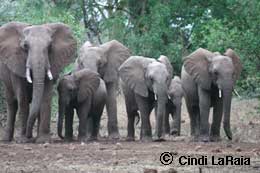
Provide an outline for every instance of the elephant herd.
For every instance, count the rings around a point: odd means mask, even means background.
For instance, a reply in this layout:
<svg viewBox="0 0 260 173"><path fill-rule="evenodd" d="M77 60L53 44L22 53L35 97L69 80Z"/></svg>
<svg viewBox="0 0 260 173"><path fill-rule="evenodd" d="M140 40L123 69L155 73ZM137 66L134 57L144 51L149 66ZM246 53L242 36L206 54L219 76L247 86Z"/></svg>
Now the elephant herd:
<svg viewBox="0 0 260 173"><path fill-rule="evenodd" d="M5 132L1 140L6 142L13 140L15 123L17 114L20 121L21 130L16 141L20 143L31 142L41 143L50 141L51 102L53 93L53 86L57 82L58 100L59 107L57 125L58 136L67 141L73 140L73 130L74 108L79 119L78 140L83 141L97 140L99 132L99 126L104 107L106 107L108 118L107 128L109 139L120 139L117 116L117 91L120 83L124 94L128 121L127 126L127 141L135 141L135 118L141 118L140 140L145 141L161 141L165 139L165 134L180 135L181 127L181 110L183 96L185 99L190 119L191 136L194 141L220 141L220 127L223 115L224 129L228 138L233 139L230 127L230 114L232 94L236 80L239 78L242 68L240 60L233 50L229 49L223 54L200 48L183 59L183 65L181 73L181 78L173 75L173 68L168 58L162 55L156 59L140 56L131 56L130 50L118 41L113 40L98 46L94 46L88 42L82 45L77 54L77 43L69 27L62 23L56 23L37 25L33 25L17 22L11 22L0 27L0 80L4 85L8 114ZM153 136L150 120L150 115L153 108L155 112L156 122L155 133ZM74 61L74 67L70 73L60 76L61 70ZM209 111L213 106L213 122L209 125ZM37 137L33 136L33 130L37 119ZM65 132L63 136L63 121L65 117ZM170 113L173 120L170 125L169 120Z"/></svg>

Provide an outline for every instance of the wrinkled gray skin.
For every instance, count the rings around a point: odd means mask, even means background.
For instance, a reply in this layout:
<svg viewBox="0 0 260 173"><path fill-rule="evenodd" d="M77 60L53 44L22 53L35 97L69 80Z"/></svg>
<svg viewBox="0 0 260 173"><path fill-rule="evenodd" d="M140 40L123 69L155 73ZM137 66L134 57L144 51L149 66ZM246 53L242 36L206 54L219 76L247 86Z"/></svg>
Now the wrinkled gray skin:
<svg viewBox="0 0 260 173"><path fill-rule="evenodd" d="M63 76L60 80L58 85L59 103L59 111L57 127L58 135L60 138L64 139L62 133L64 114L65 116L65 140L69 141L73 140L73 126L74 108L76 111L79 119L78 138L80 141L84 141L97 140L97 137L99 130L100 121L106 101L107 94L105 85L104 81L100 78L98 74L85 69L78 71L74 72L71 74ZM89 139L87 136L87 129L91 129ZM91 119L91 123L87 124L87 119ZM91 125L91 127L87 126Z"/></svg>
<svg viewBox="0 0 260 173"><path fill-rule="evenodd" d="M31 141L33 128L36 118L38 118L38 134L36 142L45 142L50 140L50 124L51 106L52 90L54 81L58 78L59 73L65 66L73 61L74 55L76 48L76 43L68 26L61 23L38 25L31 26L28 24L16 22L12 22L4 25L0 28L0 79L5 83L5 91L8 111L7 126L2 141L10 141L13 139L16 114L18 113L20 119L21 125L20 137L17 142L26 142Z"/></svg>
<svg viewBox="0 0 260 173"><path fill-rule="evenodd" d="M99 73L101 77L104 81L106 86L107 92L107 99L106 106L108 117L108 130L109 138L113 139L117 139L120 137L118 129L117 116L117 93L119 76L118 71L119 66L130 56L130 51L126 47L116 40L112 40L99 46L92 46L88 41L83 45L80 50L79 56L75 64L75 70L86 68Z"/></svg>
<svg viewBox="0 0 260 173"><path fill-rule="evenodd" d="M229 49L222 55L218 53L213 53L205 49L199 48L187 57L185 58L181 76L187 108L190 117L191 129L191 136L197 141L216 141L220 140L220 125L222 120L222 116L224 113L224 119L223 123L225 132L227 136L231 141L232 135L230 127L230 116L232 93L236 80L239 78L242 66L239 58L232 49ZM209 123L209 115L210 107L213 107L213 121L210 128Z"/></svg>
<svg viewBox="0 0 260 173"><path fill-rule="evenodd" d="M183 91L182 87L181 80L178 76L174 76L174 77L171 81L171 83L169 87L168 93L169 99L168 97L168 102L166 106L166 111L165 126L166 134L168 134L180 136L181 126L181 115L182 99L184 94ZM169 115L171 114L173 120L170 127L169 119Z"/></svg>
<svg viewBox="0 0 260 173"><path fill-rule="evenodd" d="M150 121L150 114L153 108L157 107L156 125L156 129L155 140L164 140L164 128L163 124L165 115L166 104L168 100L167 90L171 80L171 76L169 72L173 69L166 69L171 67L171 66L167 57L166 56L168 65L164 63L151 58L148 58L140 56L132 56L123 63L119 69L120 75L122 82L122 87L125 98L126 107L128 119L128 125L127 127L128 131L127 140L135 140L135 131L134 126L135 118L138 114L138 111L140 111L141 117L141 132L140 137L142 141L152 141L152 133Z"/></svg>

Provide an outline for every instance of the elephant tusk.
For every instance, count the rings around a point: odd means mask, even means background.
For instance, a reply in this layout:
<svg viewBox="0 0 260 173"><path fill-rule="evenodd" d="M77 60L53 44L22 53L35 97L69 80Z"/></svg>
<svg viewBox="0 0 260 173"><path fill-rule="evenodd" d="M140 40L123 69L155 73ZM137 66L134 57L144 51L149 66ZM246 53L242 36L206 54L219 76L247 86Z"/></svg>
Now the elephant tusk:
<svg viewBox="0 0 260 173"><path fill-rule="evenodd" d="M155 102L157 99L157 95L155 93L154 96Z"/></svg>
<svg viewBox="0 0 260 173"><path fill-rule="evenodd" d="M223 97L222 96L222 92L220 88L219 90L219 98Z"/></svg>
<svg viewBox="0 0 260 173"><path fill-rule="evenodd" d="M32 83L32 81L30 73L30 68L26 68L26 78L29 83Z"/></svg>
<svg viewBox="0 0 260 173"><path fill-rule="evenodd" d="M48 69L47 74L47 75L49 79L49 80L53 80L53 77L51 72L50 69Z"/></svg>
<svg viewBox="0 0 260 173"><path fill-rule="evenodd" d="M168 95L168 99L171 99L170 95Z"/></svg>

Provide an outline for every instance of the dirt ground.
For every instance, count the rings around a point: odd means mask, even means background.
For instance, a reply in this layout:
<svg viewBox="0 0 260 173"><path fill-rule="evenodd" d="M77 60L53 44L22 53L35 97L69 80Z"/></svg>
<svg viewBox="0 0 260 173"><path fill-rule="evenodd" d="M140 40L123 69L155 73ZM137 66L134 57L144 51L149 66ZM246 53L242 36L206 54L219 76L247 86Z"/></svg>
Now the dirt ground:
<svg viewBox="0 0 260 173"><path fill-rule="evenodd" d="M17 144L14 142L8 144L0 143L0 172L94 172L110 173L139 172L166 172L171 173L176 172L213 172L248 172L260 173L260 120L259 113L256 109L260 102L256 99L247 100L245 99L233 99L231 118L234 140L229 142L222 131L222 141L214 143L197 143L189 141L189 120L185 106L185 102L183 103L182 120L182 129L180 137L167 137L167 142L155 142L143 143L139 141L140 123L137 127L136 137L138 141L132 142L125 142L127 118L125 111L123 98L120 95L118 103L119 126L121 139L117 141L111 141L106 138L107 134L106 126L107 118L105 111L101 124L101 134L102 138L98 141L84 144L79 142L67 143L62 142L56 135L56 124L55 115L52 121L52 133L53 143L41 144ZM206 166L183 166L178 162L181 156L201 158L199 157L204 156L209 160L213 156L218 158L228 156L250 158L250 166L212 165L210 161ZM170 165L166 166L160 162L160 155L164 152L171 152L173 161ZM152 114L151 119L152 125L154 128L154 117ZM75 121L75 130L79 124Z"/></svg>

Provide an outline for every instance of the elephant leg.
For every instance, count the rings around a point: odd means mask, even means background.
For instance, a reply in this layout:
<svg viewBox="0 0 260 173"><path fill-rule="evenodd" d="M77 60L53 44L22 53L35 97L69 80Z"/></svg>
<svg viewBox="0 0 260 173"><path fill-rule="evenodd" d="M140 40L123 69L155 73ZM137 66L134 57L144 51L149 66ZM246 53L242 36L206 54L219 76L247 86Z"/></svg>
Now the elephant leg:
<svg viewBox="0 0 260 173"><path fill-rule="evenodd" d="M135 126L134 128L135 118L136 114L138 114L137 110L133 109L133 101L132 103L128 100L126 98L126 109L128 121L127 128L127 141L134 141L135 139Z"/></svg>
<svg viewBox="0 0 260 173"><path fill-rule="evenodd" d="M39 132L38 136L36 140L36 143L40 143L49 142L50 140L50 127L51 109L52 91L53 85L52 81L46 81L46 84L44 88L44 92L43 96L42 103L40 110L40 119Z"/></svg>
<svg viewBox="0 0 260 173"><path fill-rule="evenodd" d="M14 135L14 131L15 119L18 107L17 101L14 98L14 93L6 88L5 87L5 92L7 104L7 123L5 133L2 139L2 141L7 142L12 140Z"/></svg>
<svg viewBox="0 0 260 173"><path fill-rule="evenodd" d="M93 114L92 118L93 122L92 127L92 131L90 139L91 141L93 140L97 140L99 132L100 123L101 117L103 110L102 112L98 112L95 114Z"/></svg>
<svg viewBox="0 0 260 173"><path fill-rule="evenodd" d="M139 118L140 119L138 112L138 106L136 104L135 95L133 91L128 87L124 84L122 82L122 88L125 99L125 103L127 115L128 120L127 129L127 136L126 140L129 141L134 141L135 139L135 117Z"/></svg>
<svg viewBox="0 0 260 173"><path fill-rule="evenodd" d="M99 130L100 126L101 116L102 116L105 104L105 102L101 102L103 103L100 103L93 108L91 112L92 117L93 121L92 130L92 134L90 139L93 140L97 140L99 134ZM105 97L106 96L102 97L105 101Z"/></svg>
<svg viewBox="0 0 260 173"><path fill-rule="evenodd" d="M170 122L169 118L171 118L169 116L170 112L168 108L166 108L164 125L164 133L169 135L170 133L170 125L169 120Z"/></svg>
<svg viewBox="0 0 260 173"><path fill-rule="evenodd" d="M209 91L206 91L200 88L198 88L199 100L200 118L200 133L199 140L204 142L208 142L209 140L209 114L211 102L211 99Z"/></svg>
<svg viewBox="0 0 260 173"><path fill-rule="evenodd" d="M29 112L29 101L26 85L25 81L20 81L18 85L22 84L20 88L19 88L17 93L18 97L18 115L21 127L20 131L20 135L16 140L16 142L21 143L29 142L27 137L26 136L26 129Z"/></svg>
<svg viewBox="0 0 260 173"><path fill-rule="evenodd" d="M127 141L134 141L135 139L135 129L134 125L135 121L135 118L137 111L132 111L128 109L127 110L128 123L127 126Z"/></svg>
<svg viewBox="0 0 260 173"><path fill-rule="evenodd" d="M137 104L141 114L141 128L140 139L143 141L151 141L152 139L152 133L150 121L150 114L153 108L149 102L148 98L145 98L136 94L135 95Z"/></svg>
<svg viewBox="0 0 260 173"><path fill-rule="evenodd" d="M87 130L86 134L88 139L90 139L93 131L93 127L94 119L92 118L92 114L90 114L87 120Z"/></svg>
<svg viewBox="0 0 260 173"><path fill-rule="evenodd" d="M187 110L189 114L190 122L190 134L192 138L193 138L195 139L192 139L196 141L199 134L199 107L195 105L194 105L190 102L187 100L186 99Z"/></svg>
<svg viewBox="0 0 260 173"><path fill-rule="evenodd" d="M214 103L213 114L213 121L211 125L210 134L210 140L213 141L220 141L220 129L223 113L223 102L221 98L217 98L215 105Z"/></svg>
<svg viewBox="0 0 260 173"><path fill-rule="evenodd" d="M87 122L90 110L91 104L91 102L89 100L85 102L80 105L77 111L79 119L79 120L78 137L79 141L86 142L87 140Z"/></svg>
<svg viewBox="0 0 260 173"><path fill-rule="evenodd" d="M74 115L74 111L72 106L68 106L66 109L65 114L65 141L69 141L68 142L73 140L73 123Z"/></svg>
<svg viewBox="0 0 260 173"><path fill-rule="evenodd" d="M40 112L37 117L37 134L39 134L40 126L40 120L41 122L40 117ZM37 137L38 137L38 136L37 135Z"/></svg>
<svg viewBox="0 0 260 173"><path fill-rule="evenodd" d="M108 118L108 130L109 138L114 139L119 139L120 137L118 129L117 112L117 83L113 82L109 83L106 83L107 94L106 107Z"/></svg>

